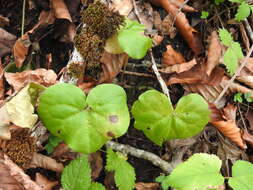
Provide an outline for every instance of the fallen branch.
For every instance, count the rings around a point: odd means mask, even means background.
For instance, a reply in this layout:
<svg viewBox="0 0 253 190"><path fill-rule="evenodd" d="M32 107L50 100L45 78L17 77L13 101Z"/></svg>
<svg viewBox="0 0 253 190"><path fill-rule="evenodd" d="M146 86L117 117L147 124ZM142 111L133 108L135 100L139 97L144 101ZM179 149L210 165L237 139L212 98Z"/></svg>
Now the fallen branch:
<svg viewBox="0 0 253 190"><path fill-rule="evenodd" d="M172 163L169 163L163 160L158 156L152 153L139 149L132 147L128 145L121 144L113 141L109 141L106 143L106 147L126 154L129 154L138 158L144 159L149 161L156 166L160 167L165 173L171 173L174 168Z"/></svg>

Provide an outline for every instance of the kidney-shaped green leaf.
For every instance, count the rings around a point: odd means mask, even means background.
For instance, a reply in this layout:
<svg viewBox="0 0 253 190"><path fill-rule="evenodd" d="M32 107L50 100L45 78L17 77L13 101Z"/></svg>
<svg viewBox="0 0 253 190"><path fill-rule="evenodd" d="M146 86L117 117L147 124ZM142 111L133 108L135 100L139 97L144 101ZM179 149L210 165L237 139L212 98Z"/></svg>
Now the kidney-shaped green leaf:
<svg viewBox="0 0 253 190"><path fill-rule="evenodd" d="M228 182L231 187L235 190L246 190L253 189L253 164L249 162L240 160L237 160L232 167L232 176L229 180Z"/></svg>
<svg viewBox="0 0 253 190"><path fill-rule="evenodd" d="M199 133L209 121L209 116L210 112L208 108L208 105L204 99L200 95L196 94L192 94L182 97L179 101L175 110L173 108L171 103L165 95L155 90L150 90L140 95L139 99L135 102L132 108L132 112L135 119L135 128L142 130L147 137L157 144L161 146L164 141L171 139L185 138L193 136Z"/></svg>
<svg viewBox="0 0 253 190"><path fill-rule="evenodd" d="M165 188L171 187L182 190L201 190L216 189L223 184L224 180L223 176L220 174L220 170L222 162L216 155L210 155L202 153L192 155L187 161L186 161L178 165L172 172L169 176L164 177L160 177L156 180L162 183L162 187Z"/></svg>
<svg viewBox="0 0 253 190"><path fill-rule="evenodd" d="M122 87L112 84L105 84L99 85L90 91L89 95L86 97L82 90L72 84L60 83L62 84L57 84L50 87L41 94L38 112L40 117L44 124L52 134L59 137L65 141L73 150L85 153L89 153L94 152L103 146L105 142L113 138L116 138L122 135L127 131L130 121L125 92Z"/></svg>

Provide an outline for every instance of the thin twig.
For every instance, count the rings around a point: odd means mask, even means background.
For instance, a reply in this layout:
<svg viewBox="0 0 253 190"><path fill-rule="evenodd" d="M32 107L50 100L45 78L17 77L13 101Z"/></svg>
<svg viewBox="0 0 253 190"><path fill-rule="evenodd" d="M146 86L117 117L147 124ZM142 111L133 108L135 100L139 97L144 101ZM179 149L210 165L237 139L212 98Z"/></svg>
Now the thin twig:
<svg viewBox="0 0 253 190"><path fill-rule="evenodd" d="M252 44L253 42L253 32L251 27L247 19L244 19L243 22L247 31L249 37L251 41Z"/></svg>
<svg viewBox="0 0 253 190"><path fill-rule="evenodd" d="M25 23L25 14L26 0L23 0L22 14L22 19L21 32L21 36L25 35L24 34L24 29L25 25L24 27Z"/></svg>
<svg viewBox="0 0 253 190"><path fill-rule="evenodd" d="M132 75L136 76L143 77L155 78L153 75L144 73L133 72L131 71L121 70L120 72L124 74Z"/></svg>
<svg viewBox="0 0 253 190"><path fill-rule="evenodd" d="M153 54L151 49L150 51L150 55L152 64L152 68L159 82L161 87L164 94L167 95L167 96L170 102L170 98L169 91L166 84L162 78L158 70Z"/></svg>
<svg viewBox="0 0 253 190"><path fill-rule="evenodd" d="M113 141L109 141L106 143L106 147L126 154L129 154L138 158L144 159L149 161L156 166L160 167L165 173L171 173L174 168L174 165L171 163L167 162L163 160L158 156L152 153L139 149L135 148L131 146L122 144Z"/></svg>
<svg viewBox="0 0 253 190"><path fill-rule="evenodd" d="M228 82L225 87L224 87L222 91L218 97L214 102L214 104L218 104L218 103L220 100L224 95L227 91L228 89L231 85L235 79L240 73L244 66L246 65L247 61L251 55L253 51L253 45L252 45L246 57L243 61L239 68L238 68L236 72L233 76Z"/></svg>

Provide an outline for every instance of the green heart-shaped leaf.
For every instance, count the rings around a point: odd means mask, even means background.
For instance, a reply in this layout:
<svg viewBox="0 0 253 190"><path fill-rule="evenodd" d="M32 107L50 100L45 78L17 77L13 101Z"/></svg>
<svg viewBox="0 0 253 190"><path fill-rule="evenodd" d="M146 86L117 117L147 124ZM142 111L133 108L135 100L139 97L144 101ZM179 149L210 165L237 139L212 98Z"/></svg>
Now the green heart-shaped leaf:
<svg viewBox="0 0 253 190"><path fill-rule="evenodd" d="M103 146L105 142L113 138L116 138L123 135L127 131L130 121L125 92L122 87L112 84L105 84L99 85L90 91L89 95L86 97L82 90L75 86L74 85L62 83L50 87L44 91L40 98L38 113L44 124L52 134L62 139L74 150L79 152L88 153L94 152Z"/></svg>
<svg viewBox="0 0 253 190"><path fill-rule="evenodd" d="M139 98L134 104L132 108L132 112L135 119L135 128L142 130L147 137L157 144L161 146L164 141L171 139L177 139L190 137L195 135L199 133L209 121L209 116L210 112L208 106L206 102L200 95L196 94L192 94L182 97L179 101L177 105L176 109L174 109L171 103L165 95L155 90L149 90L139 96Z"/></svg>

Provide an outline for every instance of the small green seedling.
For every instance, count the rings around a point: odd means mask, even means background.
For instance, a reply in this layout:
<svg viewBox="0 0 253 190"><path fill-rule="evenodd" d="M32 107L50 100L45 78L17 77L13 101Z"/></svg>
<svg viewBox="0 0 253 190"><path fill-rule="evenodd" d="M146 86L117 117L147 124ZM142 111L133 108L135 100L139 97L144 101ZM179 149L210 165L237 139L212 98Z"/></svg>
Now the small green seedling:
<svg viewBox="0 0 253 190"><path fill-rule="evenodd" d="M45 148L48 154L51 154L54 150L54 149L62 140L58 137L51 135L50 134L48 141L48 142L45 146Z"/></svg>
<svg viewBox="0 0 253 190"><path fill-rule="evenodd" d="M117 85L111 84L103 84L97 86L91 90L87 97L86 96L81 89L71 84L62 83L51 86L42 93L39 100L39 106L38 110L39 116L46 127L53 135L58 137L68 144L73 150L84 153L91 153L101 148L108 140L122 136L128 129L130 118L126 100L127 98L124 89Z"/></svg>
<svg viewBox="0 0 253 190"><path fill-rule="evenodd" d="M70 162L70 164L65 167L62 174L61 179L61 183L64 189L65 190L106 190L104 186L102 184L94 182L91 181L91 171L87 156L85 155L84 155Z"/></svg>
<svg viewBox="0 0 253 190"><path fill-rule="evenodd" d="M134 104L132 108L132 113L135 120L134 127L138 129L143 131L146 136L156 144L161 146L163 142L172 139L178 139L191 137L201 132L209 120L210 111L207 103L203 98L203 97L197 94L190 94L181 98L177 104L176 108L174 109L171 103L166 96L158 91L154 90L148 90L139 96L138 100Z"/></svg>
<svg viewBox="0 0 253 190"><path fill-rule="evenodd" d="M227 48L223 58L225 65L228 71L231 75L234 74L238 67L238 61L244 57L242 51L240 44L238 42L234 42L231 34L225 29L219 29L219 36L222 44L226 46Z"/></svg>
<svg viewBox="0 0 253 190"><path fill-rule="evenodd" d="M120 190L130 190L134 189L136 177L135 178L135 173L134 169L127 161L127 157L120 153L114 153L112 149L108 149L107 151L106 160L106 167L105 167L107 171L113 171L114 173L114 177L116 185L119 189Z"/></svg>
<svg viewBox="0 0 253 190"><path fill-rule="evenodd" d="M253 102L252 94L250 93L246 93L244 94L240 93L236 93L234 96L234 101L237 102L242 103L243 102L243 98L249 103Z"/></svg>
<svg viewBox="0 0 253 190"><path fill-rule="evenodd" d="M162 175L157 178L156 181L161 183L163 190L167 190L170 186L176 189L185 190L207 190L211 189L216 190L221 188L218 188L224 184L224 177L220 173L222 162L216 155L211 155L203 153L199 153L193 155L186 161L176 166L170 175L166 176ZM246 190L253 189L253 165L249 162L240 160L236 161L232 167L232 177L229 176L228 183L232 188L234 190Z"/></svg>
<svg viewBox="0 0 253 190"><path fill-rule="evenodd" d="M202 11L201 14L201 19L207 19L209 15L209 12L205 11Z"/></svg>

